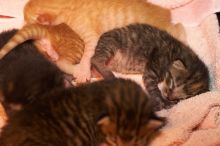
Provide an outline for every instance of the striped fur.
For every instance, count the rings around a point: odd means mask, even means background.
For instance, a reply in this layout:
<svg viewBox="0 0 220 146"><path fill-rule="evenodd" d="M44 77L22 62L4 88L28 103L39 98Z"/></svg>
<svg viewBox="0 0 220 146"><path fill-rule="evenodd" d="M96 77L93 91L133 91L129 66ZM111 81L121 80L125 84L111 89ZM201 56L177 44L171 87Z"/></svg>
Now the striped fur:
<svg viewBox="0 0 220 146"><path fill-rule="evenodd" d="M164 123L164 119L158 117L153 113L151 101L139 85L129 80L119 79L115 79L113 80L105 80L79 86L80 87L65 89L58 89L53 91L42 97L39 97L38 100L31 105L26 106L23 110L10 119L7 126L3 128L3 131L0 138L0 146L59 146L63 145L68 146L96 146L105 143L104 135L109 142L114 139L112 142L119 146L127 146L134 145L140 142L140 146L144 145L147 141L146 137L152 134ZM152 121L157 123L159 124L152 124ZM105 130L107 129L111 129L111 131ZM108 121L105 120L107 117Z"/></svg>
<svg viewBox="0 0 220 146"><path fill-rule="evenodd" d="M76 79L77 82L84 82L90 79L91 75L90 70L90 59L94 53L95 47L101 34L109 30L114 28L124 26L133 23L137 22L142 23L146 23L157 27L163 30L166 30L175 36L179 38L183 32L183 29L181 25L175 25L171 24L170 10L148 3L143 0L77 0L29 0L26 5L24 9L24 16L25 20L28 24L33 23L49 24L54 25L62 23L66 23L84 40L85 44L85 48L80 64L73 68L73 75Z"/></svg>
<svg viewBox="0 0 220 146"><path fill-rule="evenodd" d="M146 24L132 24L125 27L117 28L103 34L100 39L96 47L95 54L92 59L92 63L97 70L107 79L114 78L114 76L111 71L126 73L139 73L143 74L143 79L146 89L156 102L155 108L160 109L167 105L172 104L166 99L164 100L158 87L158 83L163 81L170 80L167 84L165 89L170 91L167 98L174 100L185 99L209 90L209 73L207 67L191 49L180 42L164 31L162 31ZM167 75L171 73L171 77ZM162 91L168 92L163 89ZM172 86L170 85L172 80Z"/></svg>
<svg viewBox="0 0 220 146"><path fill-rule="evenodd" d="M38 24L32 24L26 25L13 36L9 41L9 42L4 45L0 52L0 58L2 58L10 51L18 45L28 40L33 39L31 40L36 40L35 43L39 50L40 51L45 55L47 55L46 51L51 47L57 52L59 56L59 60L65 60L71 64L75 64L79 63L83 53L84 49L84 43L82 39L67 25L63 23L61 23L61 24L53 26L42 25ZM48 44L52 46L46 46L43 44L45 40L45 39L49 41Z"/></svg>

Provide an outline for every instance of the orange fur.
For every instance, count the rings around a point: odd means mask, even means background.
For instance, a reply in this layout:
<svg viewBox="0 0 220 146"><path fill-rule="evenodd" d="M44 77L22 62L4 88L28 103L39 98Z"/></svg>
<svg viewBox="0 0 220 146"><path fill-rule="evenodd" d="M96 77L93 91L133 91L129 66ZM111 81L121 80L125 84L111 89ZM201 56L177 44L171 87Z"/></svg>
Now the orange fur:
<svg viewBox="0 0 220 146"><path fill-rule="evenodd" d="M181 26L171 24L171 19L169 10L160 7L146 2L142 0L29 0L24 9L24 18L27 23L35 23L48 24L55 25L63 22L67 24L84 40L85 44L85 48L84 53L81 60L79 64L71 68L74 76L77 82L84 82L90 79L90 60L94 53L95 47L99 38L101 34L107 31L116 27L121 27L133 23L146 23L157 27L160 29L166 30L178 38L182 30Z"/></svg>
<svg viewBox="0 0 220 146"><path fill-rule="evenodd" d="M5 56L8 52L21 43L22 43L27 40L32 39L36 40L35 44L44 55L47 55L48 48L44 46L41 39L45 39L49 41L49 43L53 46L48 46L51 47L56 51L59 56L59 60L57 61L65 61L70 64L75 64L79 63L83 53L84 47L84 43L82 39L70 28L66 24L62 23L61 24L53 26L49 26L38 24L32 24L26 25L13 36L5 46L1 49L0 54L1 58Z"/></svg>

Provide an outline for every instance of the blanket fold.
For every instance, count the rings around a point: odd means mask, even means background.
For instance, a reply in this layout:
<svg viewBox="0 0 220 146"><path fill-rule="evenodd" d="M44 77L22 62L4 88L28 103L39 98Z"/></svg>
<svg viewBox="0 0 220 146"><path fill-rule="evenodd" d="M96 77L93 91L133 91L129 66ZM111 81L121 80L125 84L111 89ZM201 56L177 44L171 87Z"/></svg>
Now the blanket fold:
<svg viewBox="0 0 220 146"><path fill-rule="evenodd" d="M192 98L187 99L180 102L174 107L168 110L164 110L157 113L161 116L166 116L168 123L165 127L161 129L160 134L151 142L150 146L216 146L220 145L220 140L219 136L220 132L220 92L209 92L198 95Z"/></svg>

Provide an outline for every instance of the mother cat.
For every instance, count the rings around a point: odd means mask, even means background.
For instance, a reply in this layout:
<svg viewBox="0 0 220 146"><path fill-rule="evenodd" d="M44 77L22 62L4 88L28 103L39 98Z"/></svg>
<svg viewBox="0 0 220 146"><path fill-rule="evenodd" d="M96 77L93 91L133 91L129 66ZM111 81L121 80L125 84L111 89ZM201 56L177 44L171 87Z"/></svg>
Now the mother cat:
<svg viewBox="0 0 220 146"><path fill-rule="evenodd" d="M137 22L142 23L146 23L157 27L163 30L166 30L175 36L179 38L178 34L182 31L181 25L175 25L171 24L170 19L170 14L169 10L147 3L142 0L76 0L29 0L24 9L24 18L27 23L37 23L54 25L59 24L63 22L67 24L75 31L76 31L85 42L85 50L80 63L71 68L73 75L76 79L77 82L85 82L86 80L90 80L91 72L90 74L91 58L94 54L95 47L99 38L101 34L113 28L128 25L128 24Z"/></svg>

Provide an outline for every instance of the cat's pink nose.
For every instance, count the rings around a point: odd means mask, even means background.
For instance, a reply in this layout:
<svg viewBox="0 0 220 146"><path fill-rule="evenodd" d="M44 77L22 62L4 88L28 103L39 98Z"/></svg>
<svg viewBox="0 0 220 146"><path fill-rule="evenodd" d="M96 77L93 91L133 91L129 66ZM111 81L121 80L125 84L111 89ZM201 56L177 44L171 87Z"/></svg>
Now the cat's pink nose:
<svg viewBox="0 0 220 146"><path fill-rule="evenodd" d="M176 97L172 92L168 95L167 99L168 97L168 100L176 100Z"/></svg>

